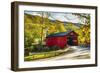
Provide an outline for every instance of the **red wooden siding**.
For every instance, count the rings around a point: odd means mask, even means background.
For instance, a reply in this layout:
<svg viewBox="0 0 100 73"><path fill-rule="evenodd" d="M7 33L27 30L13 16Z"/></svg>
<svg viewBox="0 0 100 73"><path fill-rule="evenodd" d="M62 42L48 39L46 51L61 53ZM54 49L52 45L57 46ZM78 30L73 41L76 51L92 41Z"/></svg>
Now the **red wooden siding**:
<svg viewBox="0 0 100 73"><path fill-rule="evenodd" d="M73 46L77 46L78 44L78 35L73 31L67 34L65 34L63 35L62 33L56 34L52 36L47 37L46 40L46 45L50 47L51 46L57 46L61 48L63 48L68 45ZM61 34L62 34L62 35L61 36Z"/></svg>
<svg viewBox="0 0 100 73"><path fill-rule="evenodd" d="M47 38L46 41L47 46L57 46L61 48L64 48L67 44L66 45L67 41L67 36L64 36L60 37L55 37Z"/></svg>

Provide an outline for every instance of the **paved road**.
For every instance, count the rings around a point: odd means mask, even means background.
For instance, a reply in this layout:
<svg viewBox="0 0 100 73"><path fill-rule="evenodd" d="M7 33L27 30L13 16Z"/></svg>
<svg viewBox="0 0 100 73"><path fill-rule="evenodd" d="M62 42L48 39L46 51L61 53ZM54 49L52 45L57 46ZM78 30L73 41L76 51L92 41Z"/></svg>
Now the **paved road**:
<svg viewBox="0 0 100 73"><path fill-rule="evenodd" d="M69 52L64 55L57 58L55 58L55 60L59 60L70 59L85 59L90 58L90 52L89 48L84 48L77 46L79 47L74 46L70 48L72 49L70 50L69 51Z"/></svg>
<svg viewBox="0 0 100 73"><path fill-rule="evenodd" d="M40 60L40 61L44 60L43 61L51 60L49 61L60 60L73 59L86 59L90 58L90 52L89 48L85 48L78 46L73 46L69 47L71 48L69 51L62 55L55 57L44 59Z"/></svg>

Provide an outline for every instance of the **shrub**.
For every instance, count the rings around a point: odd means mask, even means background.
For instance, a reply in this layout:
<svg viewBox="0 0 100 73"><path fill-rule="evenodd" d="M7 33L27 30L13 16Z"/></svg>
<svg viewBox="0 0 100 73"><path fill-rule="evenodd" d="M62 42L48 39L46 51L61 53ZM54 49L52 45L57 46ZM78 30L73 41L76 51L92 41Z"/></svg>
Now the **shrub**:
<svg viewBox="0 0 100 73"><path fill-rule="evenodd" d="M27 56L29 56L29 49L25 49L24 55Z"/></svg>
<svg viewBox="0 0 100 73"><path fill-rule="evenodd" d="M49 48L52 50L50 51L55 51L60 49L60 47L58 46L53 46Z"/></svg>

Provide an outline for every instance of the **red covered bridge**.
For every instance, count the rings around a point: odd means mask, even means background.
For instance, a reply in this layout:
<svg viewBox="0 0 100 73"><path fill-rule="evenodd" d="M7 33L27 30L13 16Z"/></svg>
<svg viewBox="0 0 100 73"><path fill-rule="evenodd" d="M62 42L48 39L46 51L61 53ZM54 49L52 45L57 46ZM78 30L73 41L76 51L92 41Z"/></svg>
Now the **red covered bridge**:
<svg viewBox="0 0 100 73"><path fill-rule="evenodd" d="M50 47L51 46L57 46L61 48L65 48L64 47L69 45L73 46L77 46L78 44L78 37L77 33L76 33L73 31L70 30L66 32L62 32L48 35L46 38L46 45Z"/></svg>

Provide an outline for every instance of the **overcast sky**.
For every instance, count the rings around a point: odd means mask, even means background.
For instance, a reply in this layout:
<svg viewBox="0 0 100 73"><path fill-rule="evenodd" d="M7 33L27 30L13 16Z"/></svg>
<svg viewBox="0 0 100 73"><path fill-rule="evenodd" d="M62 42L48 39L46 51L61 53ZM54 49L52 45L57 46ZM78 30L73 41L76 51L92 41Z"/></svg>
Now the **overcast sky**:
<svg viewBox="0 0 100 73"><path fill-rule="evenodd" d="M49 15L49 19L54 20L59 20L63 22L67 22L78 23L84 24L86 19L85 18L81 18L81 19L77 16L76 16L71 13L69 13L65 12L67 13L63 12L49 12L50 16ZM31 15L35 15L42 16L41 13L43 12L38 12L34 11L36 12L32 11L26 11L24 12ZM44 17L46 17L46 14L44 12Z"/></svg>

